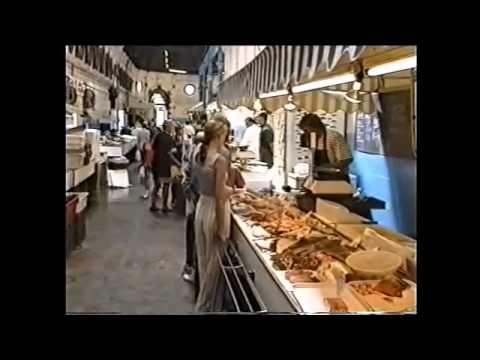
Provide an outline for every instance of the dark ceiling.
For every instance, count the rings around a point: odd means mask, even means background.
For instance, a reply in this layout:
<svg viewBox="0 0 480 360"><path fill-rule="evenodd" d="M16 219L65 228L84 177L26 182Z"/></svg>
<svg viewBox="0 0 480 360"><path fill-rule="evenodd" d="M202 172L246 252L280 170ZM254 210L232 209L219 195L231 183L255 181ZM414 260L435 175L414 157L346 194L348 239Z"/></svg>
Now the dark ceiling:
<svg viewBox="0 0 480 360"><path fill-rule="evenodd" d="M188 72L188 73L197 74L202 59L207 49L207 46L124 46L125 51L137 68L148 71L168 72L168 70L165 66L165 59L164 50L168 51L169 68L173 69L184 70Z"/></svg>

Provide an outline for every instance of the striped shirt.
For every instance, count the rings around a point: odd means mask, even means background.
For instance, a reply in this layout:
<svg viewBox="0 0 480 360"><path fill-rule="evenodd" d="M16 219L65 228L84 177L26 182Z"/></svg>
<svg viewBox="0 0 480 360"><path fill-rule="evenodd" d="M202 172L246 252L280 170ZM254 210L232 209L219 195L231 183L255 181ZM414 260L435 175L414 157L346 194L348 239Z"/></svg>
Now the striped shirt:
<svg viewBox="0 0 480 360"><path fill-rule="evenodd" d="M334 163L345 160L353 158L350 150L344 138L341 134L336 131L327 129L326 138L327 155L329 159L330 163ZM317 150L323 150L323 139L317 139Z"/></svg>

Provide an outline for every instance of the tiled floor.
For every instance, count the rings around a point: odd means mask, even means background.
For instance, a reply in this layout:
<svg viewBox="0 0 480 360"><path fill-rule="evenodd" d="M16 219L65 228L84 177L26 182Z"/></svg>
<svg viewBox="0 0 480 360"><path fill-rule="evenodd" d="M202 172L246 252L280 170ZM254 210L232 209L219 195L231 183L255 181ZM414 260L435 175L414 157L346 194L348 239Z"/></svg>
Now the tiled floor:
<svg viewBox="0 0 480 360"><path fill-rule="evenodd" d="M185 259L185 218L173 213L166 214L150 214L148 201L140 199L143 188L136 186L129 189L106 190L97 197L90 199L92 206L88 209L87 234L83 249L73 253L67 261L66 311L73 313L92 312L118 312L122 314L184 314L193 312L193 289L191 285L183 281L180 275Z"/></svg>

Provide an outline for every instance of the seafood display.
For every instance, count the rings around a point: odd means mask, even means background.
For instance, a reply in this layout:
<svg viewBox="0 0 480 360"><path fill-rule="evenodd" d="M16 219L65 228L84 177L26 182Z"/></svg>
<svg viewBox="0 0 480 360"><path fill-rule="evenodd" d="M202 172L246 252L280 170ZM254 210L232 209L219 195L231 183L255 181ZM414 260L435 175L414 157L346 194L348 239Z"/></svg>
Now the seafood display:
<svg viewBox="0 0 480 360"><path fill-rule="evenodd" d="M358 242L349 240L321 221L315 214L303 212L296 207L294 203L281 196L257 196L250 193L242 193L233 195L232 204L232 210L243 219L249 225L256 240L257 246L270 257L271 265L274 270L281 271L286 280L295 286L322 286L341 282L349 284L349 289L357 294L355 297L367 311L401 311L412 308L415 297L412 292L409 284L393 275L381 280L371 281L360 281L359 275L346 264L345 259L354 252L361 250ZM325 296L324 301L330 312L348 312L347 306L337 291L337 296Z"/></svg>
<svg viewBox="0 0 480 360"><path fill-rule="evenodd" d="M250 220L253 226L261 226L271 238L271 249L274 253L271 258L276 269L285 270L310 271L310 273L288 272L287 279L292 282L318 282L332 280L339 276L344 277L352 271L342 262L352 252L343 244L344 239L338 235L335 231L313 217L311 213L304 213L287 200L280 197L259 198L247 193L233 197L232 209L240 215Z"/></svg>

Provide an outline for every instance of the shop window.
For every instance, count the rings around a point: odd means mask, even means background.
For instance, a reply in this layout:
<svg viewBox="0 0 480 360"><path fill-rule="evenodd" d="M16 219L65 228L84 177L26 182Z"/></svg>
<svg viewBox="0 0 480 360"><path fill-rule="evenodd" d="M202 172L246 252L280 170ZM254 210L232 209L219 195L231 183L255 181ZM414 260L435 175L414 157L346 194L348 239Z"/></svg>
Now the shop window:
<svg viewBox="0 0 480 360"><path fill-rule="evenodd" d="M394 157L411 158L413 157L412 151L415 147L412 134L413 120L411 109L411 94L409 90L380 94L380 99L382 111L372 114L357 113L355 132L355 148L357 151Z"/></svg>

